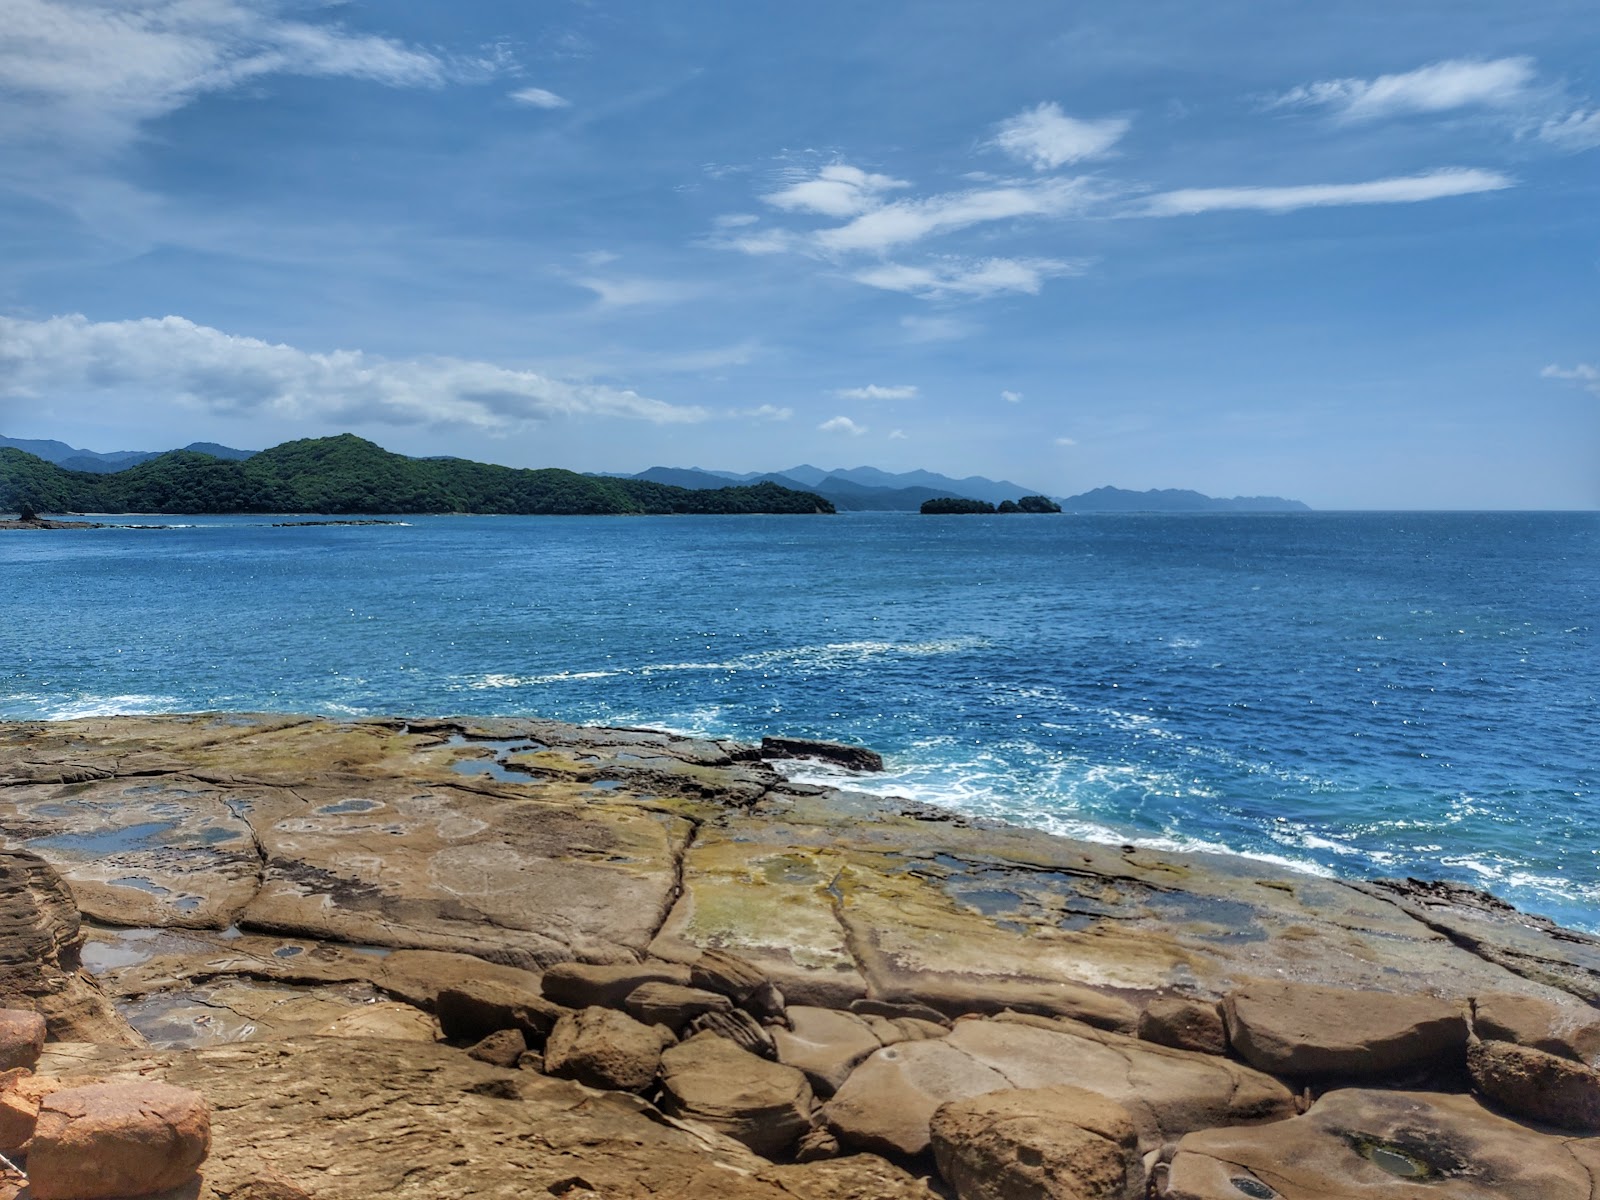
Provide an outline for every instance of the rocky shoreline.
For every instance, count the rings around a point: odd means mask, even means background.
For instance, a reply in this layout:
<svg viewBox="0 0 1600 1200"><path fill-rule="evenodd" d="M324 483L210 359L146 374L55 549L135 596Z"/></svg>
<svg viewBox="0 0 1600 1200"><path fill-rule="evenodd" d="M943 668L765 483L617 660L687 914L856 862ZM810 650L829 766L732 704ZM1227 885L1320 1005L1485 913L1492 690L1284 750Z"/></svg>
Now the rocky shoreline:
<svg viewBox="0 0 1600 1200"><path fill-rule="evenodd" d="M1600 944L1465 889L1411 880L1353 884L1280 872L1255 860L1086 844L903 802L791 782L774 763L829 748L780 738L765 747L532 720L334 720L280 715L202 715L0 724L0 1006L42 1014L51 1038L31 1067L37 1081L144 1080L198 1091L210 1104L212 1149L198 1180L165 1194L233 1200L406 1196L1085 1197L1215 1200L1368 1196L1590 1200L1600 1183ZM15 1082L0 1103L27 1110Z"/></svg>

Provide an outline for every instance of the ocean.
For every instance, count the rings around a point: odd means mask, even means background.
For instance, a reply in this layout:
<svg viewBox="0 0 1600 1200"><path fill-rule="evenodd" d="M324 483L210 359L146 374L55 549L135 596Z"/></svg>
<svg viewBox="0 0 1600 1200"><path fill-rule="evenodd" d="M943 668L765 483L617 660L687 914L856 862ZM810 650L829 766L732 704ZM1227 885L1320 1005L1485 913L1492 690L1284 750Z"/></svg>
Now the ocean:
<svg viewBox="0 0 1600 1200"><path fill-rule="evenodd" d="M1310 514L925 517L914 514L846 514L836 517L411 517L396 525L272 527L267 517L114 519L179 527L0 535L0 719L202 710L317 712L332 715L522 715L664 728L752 740L774 732L862 742L886 754L889 771L855 785L1106 842L1237 852L1301 870L1354 878L1408 875L1469 883L1573 927L1600 932L1600 514L1314 513Z"/></svg>

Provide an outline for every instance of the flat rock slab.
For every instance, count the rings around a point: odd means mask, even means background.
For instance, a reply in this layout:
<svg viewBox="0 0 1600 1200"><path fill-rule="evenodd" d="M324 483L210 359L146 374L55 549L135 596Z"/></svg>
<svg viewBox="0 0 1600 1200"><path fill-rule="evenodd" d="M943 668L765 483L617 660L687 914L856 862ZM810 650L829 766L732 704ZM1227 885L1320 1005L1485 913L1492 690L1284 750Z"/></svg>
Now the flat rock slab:
<svg viewBox="0 0 1600 1200"><path fill-rule="evenodd" d="M1248 1129L1216 1129L1189 1134L1180 1141L1160 1200L1384 1200L1590 1200L1600 1182L1600 1140L1550 1136L1493 1114L1466 1096L1348 1089L1325 1094L1304 1117Z"/></svg>
<svg viewBox="0 0 1600 1200"><path fill-rule="evenodd" d="M914 1157L930 1148L930 1119L942 1103L1009 1089L1075 1086L1101 1095L1126 1107L1146 1151L1195 1128L1284 1119L1294 1113L1293 1095L1274 1079L1229 1060L1156 1046L1073 1022L1040 1019L960 1020L947 1038L898 1044L876 1052L857 1067L822 1112L844 1145Z"/></svg>
<svg viewBox="0 0 1600 1200"><path fill-rule="evenodd" d="M676 1127L635 1097L596 1093L571 1082L488 1066L446 1046L312 1038L125 1057L92 1050L54 1060L51 1068L89 1075L136 1073L199 1090L213 1108L213 1145L197 1200L224 1200L276 1179L320 1200L370 1200L377 1195L419 1200L462 1195L481 1200L522 1200L534 1196L656 1196L668 1200L935 1200L927 1186L880 1159L860 1155L825 1163L778 1167L706 1128Z"/></svg>

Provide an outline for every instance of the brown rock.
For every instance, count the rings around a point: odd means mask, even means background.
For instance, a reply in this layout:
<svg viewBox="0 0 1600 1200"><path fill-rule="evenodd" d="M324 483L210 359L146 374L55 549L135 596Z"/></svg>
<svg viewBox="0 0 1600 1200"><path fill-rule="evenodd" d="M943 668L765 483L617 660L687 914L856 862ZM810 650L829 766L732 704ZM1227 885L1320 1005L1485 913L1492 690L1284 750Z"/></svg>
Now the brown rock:
<svg viewBox="0 0 1600 1200"><path fill-rule="evenodd" d="M1064 1017L1111 1031L1132 1034L1138 1027L1138 1012L1127 1000L1072 983L1043 983L994 979L982 976L944 977L929 973L916 980L912 989L887 996L891 1000L919 1003L953 1017L975 1014L986 1015L1009 1011Z"/></svg>
<svg viewBox="0 0 1600 1200"><path fill-rule="evenodd" d="M330 1021L319 1031L322 1036L357 1038L374 1038L432 1043L439 1040L440 1030L436 1018L410 1005L391 1001L378 1001L358 1007Z"/></svg>
<svg viewBox="0 0 1600 1200"><path fill-rule="evenodd" d="M816 1093L823 1096L832 1096L844 1082L856 1065L885 1044L862 1017L827 1009L798 1006L788 1010L793 1030L777 1029L772 1034L778 1061L801 1070Z"/></svg>
<svg viewBox="0 0 1600 1200"><path fill-rule="evenodd" d="M19 1171L7 1166L0 1165L0 1200L20 1200L26 1195L27 1178Z"/></svg>
<svg viewBox="0 0 1600 1200"><path fill-rule="evenodd" d="M663 1037L659 1027L645 1026L620 1011L594 1006L562 1017L550 1034L545 1047L545 1072L553 1076L572 1079L590 1086L614 1091L637 1092L653 1083L661 1060Z"/></svg>
<svg viewBox="0 0 1600 1200"><path fill-rule="evenodd" d="M1156 1194L1162 1200L1470 1200L1589 1200L1600 1176L1600 1151L1586 1140L1546 1136L1489 1112L1468 1096L1348 1089L1326 1093L1303 1117L1250 1128L1214 1129L1189 1134L1178 1143L1165 1190Z"/></svg>
<svg viewBox="0 0 1600 1200"><path fill-rule="evenodd" d="M1485 1041L1510 1042L1591 1065L1600 1065L1600 1016L1593 1007L1579 1004L1558 1004L1535 997L1515 994L1490 992L1479 994L1473 1001L1473 1028L1477 1036Z"/></svg>
<svg viewBox="0 0 1600 1200"><path fill-rule="evenodd" d="M748 960L723 950L705 950L690 967L689 983L693 987L721 993L741 1005L769 982L767 974Z"/></svg>
<svg viewBox="0 0 1600 1200"><path fill-rule="evenodd" d="M546 969L543 978L543 994L550 1001L571 1008L581 1008L593 1006L620 1007L627 996L646 983L687 984L689 972L683 964L664 961L647 963L597 964L571 962L557 964Z"/></svg>
<svg viewBox="0 0 1600 1200"><path fill-rule="evenodd" d="M1468 1049L1468 1066L1476 1089L1501 1109L1514 1116L1584 1133L1600 1133L1600 1071L1551 1053L1502 1041L1482 1041L1475 1039Z"/></svg>
<svg viewBox="0 0 1600 1200"><path fill-rule="evenodd" d="M1008 1089L1070 1085L1096 1092L1127 1107L1146 1151L1193 1129L1285 1118L1294 1112L1293 1095L1277 1081L1232 1061L1158 1046L1074 1022L1020 1016L960 1021L946 1039L902 1043L878 1051L858 1066L823 1110L826 1121L848 1147L913 1157L929 1149L929 1121L941 1103Z"/></svg>
<svg viewBox="0 0 1600 1200"><path fill-rule="evenodd" d="M1227 1032L1217 1004L1181 997L1153 999L1140 1016L1138 1034L1141 1039L1174 1048L1216 1055L1225 1055L1228 1050Z"/></svg>
<svg viewBox="0 0 1600 1200"><path fill-rule="evenodd" d="M723 1038L702 1033L667 1050L661 1057L663 1107L672 1115L703 1122L741 1142L755 1152L771 1159L788 1156L802 1136L811 1129L812 1092L800 1070L756 1057Z"/></svg>
<svg viewBox="0 0 1600 1200"><path fill-rule="evenodd" d="M776 1058L776 1049L772 1034L741 1008L725 1012L712 1011L702 1014L690 1022L686 1028L688 1034L710 1033L728 1040L747 1052L769 1059Z"/></svg>
<svg viewBox="0 0 1600 1200"><path fill-rule="evenodd" d="M32 1010L0 1009L0 1071L20 1067L31 1068L36 1064L43 1049L47 1030L45 1018Z"/></svg>
<svg viewBox="0 0 1600 1200"><path fill-rule="evenodd" d="M517 1068L522 1055L528 1052L525 1036L519 1029L509 1029L490 1034L467 1050L470 1057L492 1065L508 1068Z"/></svg>
<svg viewBox="0 0 1600 1200"><path fill-rule="evenodd" d="M60 1079L23 1073L20 1078L13 1079L0 1094L0 1153L11 1155L20 1153L33 1135L43 1099L64 1087Z"/></svg>
<svg viewBox="0 0 1600 1200"><path fill-rule="evenodd" d="M641 985L628 994L622 1003L623 1010L642 1023L649 1025L663 1025L676 1033L697 1016L712 1011L728 1012L733 1008L732 1000L719 993L663 982L650 982Z"/></svg>
<svg viewBox="0 0 1600 1200"><path fill-rule="evenodd" d="M1097 1094L1073 1086L996 1092L940 1105L931 1122L932 1148L942 1176L961 1200L1142 1200L1145 1194L1144 1171L1133 1121L1125 1109Z"/></svg>
<svg viewBox="0 0 1600 1200"><path fill-rule="evenodd" d="M1287 1077L1375 1078L1436 1064L1447 1069L1459 1066L1464 1056L1467 1034L1466 1018L1457 1005L1428 996L1351 991L1288 981L1260 980L1226 994L1223 1010L1232 1047L1244 1060L1263 1071Z"/></svg>
<svg viewBox="0 0 1600 1200"><path fill-rule="evenodd" d="M542 997L497 981L480 980L441 990L436 1001L436 1014L445 1036L451 1039L477 1041L490 1034L505 1029L520 1029L532 1044L541 1044L560 1017L571 1011Z"/></svg>
<svg viewBox="0 0 1600 1200"><path fill-rule="evenodd" d="M940 1024L947 1028L951 1025L949 1017L927 1005L911 1001L896 1002L867 997L854 1000L849 1007L849 1011L865 1016L877 1016L889 1019L910 1018Z"/></svg>
<svg viewBox="0 0 1600 1200"><path fill-rule="evenodd" d="M30 1187L36 1200L101 1200L113 1197L142 1197L180 1185L192 1177L211 1147L209 1115L204 1099L196 1092L155 1082L99 1084L60 1090L45 1098L27 1156Z"/></svg>

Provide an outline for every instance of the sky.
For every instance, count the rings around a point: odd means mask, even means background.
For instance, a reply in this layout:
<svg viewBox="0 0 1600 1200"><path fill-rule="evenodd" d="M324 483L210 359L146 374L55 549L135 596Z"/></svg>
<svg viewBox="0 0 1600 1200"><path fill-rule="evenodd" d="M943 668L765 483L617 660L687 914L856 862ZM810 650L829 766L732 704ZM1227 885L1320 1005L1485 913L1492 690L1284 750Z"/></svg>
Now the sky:
<svg viewBox="0 0 1600 1200"><path fill-rule="evenodd" d="M1293 497L1319 508L1600 508L1600 13L1591 0L1346 0L1330 5L1184 0L929 0L791 4L578 0L341 3L283 0L0 0L0 433L102 450L161 450L201 439L249 449L350 430L398 452L625 473L660 464L741 471L868 465L1007 478L1059 497L1102 485Z"/></svg>

